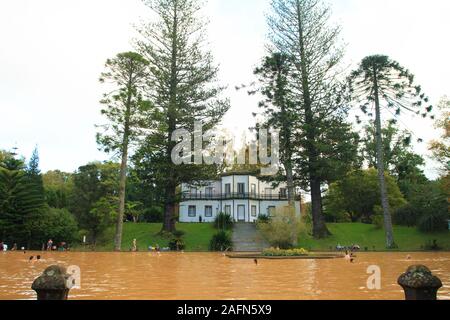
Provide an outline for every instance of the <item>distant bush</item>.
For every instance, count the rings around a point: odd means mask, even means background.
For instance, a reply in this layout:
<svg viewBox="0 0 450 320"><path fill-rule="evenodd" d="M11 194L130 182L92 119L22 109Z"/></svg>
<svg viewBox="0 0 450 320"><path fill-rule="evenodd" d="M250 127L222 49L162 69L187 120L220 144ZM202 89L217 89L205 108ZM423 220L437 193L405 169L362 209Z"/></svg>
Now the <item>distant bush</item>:
<svg viewBox="0 0 450 320"><path fill-rule="evenodd" d="M162 223L163 221L163 208L159 207L151 207L151 208L144 210L143 216L142 214L140 220L140 221L148 223Z"/></svg>
<svg viewBox="0 0 450 320"><path fill-rule="evenodd" d="M229 214L221 213L219 213L216 217L214 223L214 227L219 230L230 230L232 229L234 224L233 219Z"/></svg>
<svg viewBox="0 0 450 320"><path fill-rule="evenodd" d="M291 257L306 256L310 253L308 251L302 248L301 249L297 249L285 250L270 248L272 249L267 249L263 251L262 255L268 257Z"/></svg>
<svg viewBox="0 0 450 320"><path fill-rule="evenodd" d="M410 204L409 204L400 208L394 212L393 217L393 223L396 225L402 226L413 227L417 225L417 222L419 214L417 208L416 208Z"/></svg>
<svg viewBox="0 0 450 320"><path fill-rule="evenodd" d="M448 215L446 212L434 212L428 211L430 212L424 212L418 221L418 229L422 232L429 233L443 231L447 230L448 226L448 221L447 223Z"/></svg>
<svg viewBox="0 0 450 320"><path fill-rule="evenodd" d="M384 225L384 221L383 210L380 206L375 206L374 209L374 214L371 218L371 222L375 227L377 229L382 229Z"/></svg>
<svg viewBox="0 0 450 320"><path fill-rule="evenodd" d="M372 224L374 225L376 229L383 229L384 225L384 216L380 214L379 214L372 217Z"/></svg>
<svg viewBox="0 0 450 320"><path fill-rule="evenodd" d="M210 242L210 251L220 251L218 252L228 251L232 249L233 247L231 236L228 232L224 231L219 231L218 233L214 235Z"/></svg>
<svg viewBox="0 0 450 320"><path fill-rule="evenodd" d="M432 251L439 251L443 249L438 245L437 240L433 240L433 241L428 243L423 246L425 250Z"/></svg>

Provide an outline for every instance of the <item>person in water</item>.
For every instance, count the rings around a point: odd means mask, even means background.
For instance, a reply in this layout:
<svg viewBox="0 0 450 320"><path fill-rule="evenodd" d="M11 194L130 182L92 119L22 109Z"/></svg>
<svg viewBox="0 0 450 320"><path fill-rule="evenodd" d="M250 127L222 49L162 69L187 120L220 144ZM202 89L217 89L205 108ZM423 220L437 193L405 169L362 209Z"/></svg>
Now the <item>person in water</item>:
<svg viewBox="0 0 450 320"><path fill-rule="evenodd" d="M53 243L52 239L49 239L47 243L47 251L52 251L53 249Z"/></svg>

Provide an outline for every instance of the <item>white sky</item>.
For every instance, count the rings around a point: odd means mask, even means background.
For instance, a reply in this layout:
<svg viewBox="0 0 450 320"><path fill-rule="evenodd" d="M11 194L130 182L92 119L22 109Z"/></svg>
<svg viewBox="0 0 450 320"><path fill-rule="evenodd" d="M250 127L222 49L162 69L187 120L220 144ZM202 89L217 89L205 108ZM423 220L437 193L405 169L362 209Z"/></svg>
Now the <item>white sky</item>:
<svg viewBox="0 0 450 320"><path fill-rule="evenodd" d="M132 49L131 40L135 34L133 25L146 15L147 8L139 0L0 0L0 149L19 148L19 153L29 157L35 145L39 147L42 171L56 169L71 171L90 161L108 159L97 150L94 125L102 123L99 101L104 90L97 81L106 59L120 52ZM435 104L442 95L450 94L448 83L450 74L448 33L450 29L450 0L335 0L330 2L334 10L334 19L343 26L343 38L347 46L346 64L354 65L367 55L378 53L387 54L415 73L418 80ZM233 86L253 81L252 71L264 53L266 34L265 14L268 10L269 0L210 0L206 11L211 21L210 36L211 47L221 68L220 80L229 87L227 94L232 100L232 108L225 118L225 125L246 128L253 123L252 113L256 110L256 101L242 92L236 92ZM405 119L406 126L426 141L417 150L423 154L429 139L438 135L430 121ZM430 162L427 168L427 174L434 177L434 165Z"/></svg>

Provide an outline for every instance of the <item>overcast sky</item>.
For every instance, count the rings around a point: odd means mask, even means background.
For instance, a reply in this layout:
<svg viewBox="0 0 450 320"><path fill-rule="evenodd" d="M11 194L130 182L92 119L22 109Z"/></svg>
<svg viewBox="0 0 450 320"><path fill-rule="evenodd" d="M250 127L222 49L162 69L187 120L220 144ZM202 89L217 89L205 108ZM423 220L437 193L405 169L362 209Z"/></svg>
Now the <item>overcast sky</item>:
<svg viewBox="0 0 450 320"><path fill-rule="evenodd" d="M108 159L97 150L94 125L102 123L99 101L104 90L98 82L105 60L119 52L132 49L132 39L135 34L133 25L147 16L147 8L138 0L0 0L0 149L18 148L18 152L28 157L36 144L39 148L42 171L55 169L73 171L90 161ZM449 82L450 74L448 33L450 29L450 0L335 0L330 2L334 12L333 19L344 27L342 37L347 45L345 63L352 67L366 55L378 53L387 54L412 71L435 104L442 95L450 94ZM269 0L210 0L205 11L211 20L209 40L217 61L221 67L220 80L229 87L227 94L231 99L232 107L225 119L225 125L246 128L253 123L252 113L256 110L255 101L243 92L236 92L233 86L253 81L252 71L264 53L266 34L265 14L269 8ZM404 119L402 123L418 136L425 139L425 143L416 147L424 155L427 141L438 135L430 121ZM429 161L426 172L431 178L435 175L433 163Z"/></svg>

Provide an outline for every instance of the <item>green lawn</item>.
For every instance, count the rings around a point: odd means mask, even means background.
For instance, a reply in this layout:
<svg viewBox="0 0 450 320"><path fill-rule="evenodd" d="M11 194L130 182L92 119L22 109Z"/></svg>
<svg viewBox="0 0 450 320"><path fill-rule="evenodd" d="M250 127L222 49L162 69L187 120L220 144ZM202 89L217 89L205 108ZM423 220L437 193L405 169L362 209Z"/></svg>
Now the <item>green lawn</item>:
<svg viewBox="0 0 450 320"><path fill-rule="evenodd" d="M384 230L378 230L372 225L356 223L344 223L340 224L326 224L333 235L329 238L322 240L314 240L308 235L304 233L300 236L299 246L312 251L317 250L324 251L328 251L332 248L334 248L339 244L343 246L348 246L354 244L359 244L363 251L365 247L372 251L374 246L376 251L380 251L385 250ZM423 250L426 244L436 240L439 246L446 250L450 250L450 231L441 233L427 234L419 232L416 228L398 227L394 228L394 235L399 251L414 251Z"/></svg>
<svg viewBox="0 0 450 320"><path fill-rule="evenodd" d="M329 238L322 240L313 240L311 236L304 233L300 235L299 247L307 249L311 251L327 251L339 244L346 246L357 244L361 246L363 251L366 246L370 251L374 250L381 251L385 250L384 231L376 229L373 225L369 225L357 223L352 224L346 223L341 224L327 224L333 235ZM138 246L141 251L146 251L149 246L154 246L158 243L162 248L168 245L169 239L161 237L159 233L162 227L162 224L151 224L141 223L139 224L129 223L124 224L124 231L122 248L125 252L130 249L132 244L133 239L137 239ZM425 245L436 239L439 246L445 250L450 251L450 232L434 234L425 234L420 232L415 228L399 227L395 227L394 232L395 240L399 247L398 251L416 251L423 250ZM208 251L210 241L216 231L211 224L185 224L179 223L176 228L185 232L184 238L186 245L186 251ZM103 239L96 249L98 251L112 251L114 247L113 243L114 233L114 227L111 227L102 238Z"/></svg>
<svg viewBox="0 0 450 320"><path fill-rule="evenodd" d="M169 239L160 236L159 233L162 227L162 224L153 224L141 223L137 224L133 223L124 223L124 229L122 245L122 249L126 251L130 249L132 245L133 239L137 239L138 247L140 251L146 251L149 246L154 246L157 244L162 248L168 245ZM177 229L185 232L184 238L186 245L186 251L208 251L210 240L216 232L212 224L203 223L205 224L178 224ZM112 251L114 247L113 242L115 228L110 228L102 238L101 244L97 246L96 251Z"/></svg>

